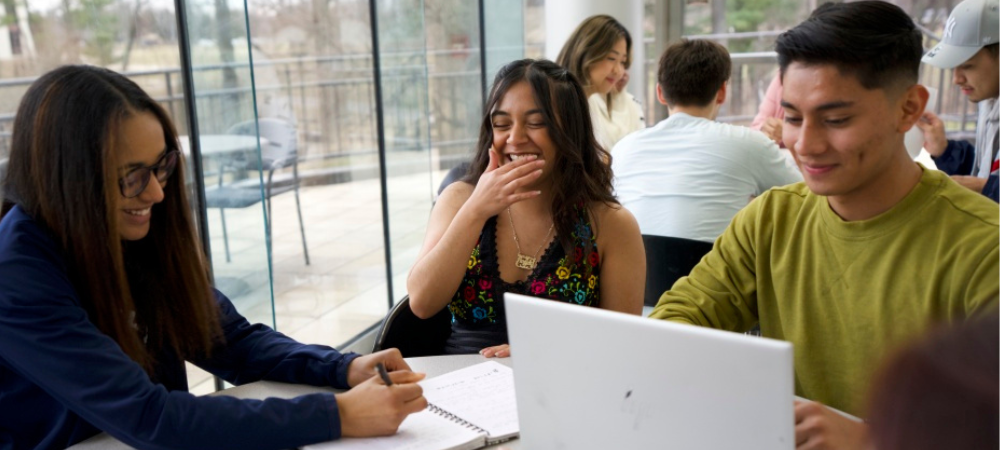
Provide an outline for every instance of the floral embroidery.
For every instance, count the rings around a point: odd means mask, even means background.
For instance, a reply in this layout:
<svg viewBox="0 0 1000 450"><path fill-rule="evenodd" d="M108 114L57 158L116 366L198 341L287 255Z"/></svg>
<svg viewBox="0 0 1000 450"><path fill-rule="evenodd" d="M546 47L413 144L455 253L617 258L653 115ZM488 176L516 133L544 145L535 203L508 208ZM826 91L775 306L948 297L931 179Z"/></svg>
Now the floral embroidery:
<svg viewBox="0 0 1000 450"><path fill-rule="evenodd" d="M558 240L543 254L535 271L527 281L511 284L501 281L495 251L495 237L496 217L488 222L470 256L467 266L467 271L454 297L448 306L456 322L472 326L502 323L504 315L502 297L505 292L519 293L587 306L598 306L600 302L600 290L599 275L600 257L596 249L596 240L585 209L578 208L580 220L571 232L572 249L566 254ZM488 250L484 254L484 243Z"/></svg>
<svg viewBox="0 0 1000 450"><path fill-rule="evenodd" d="M576 231L576 235L580 240L585 241L590 240L592 236L590 227L588 223L584 221L577 222Z"/></svg>

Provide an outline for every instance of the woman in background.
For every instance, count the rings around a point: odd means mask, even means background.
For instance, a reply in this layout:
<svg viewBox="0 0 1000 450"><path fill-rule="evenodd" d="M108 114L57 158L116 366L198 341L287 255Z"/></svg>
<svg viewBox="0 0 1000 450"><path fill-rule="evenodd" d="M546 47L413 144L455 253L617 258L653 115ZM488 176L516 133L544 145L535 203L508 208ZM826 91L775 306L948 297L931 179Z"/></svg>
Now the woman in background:
<svg viewBox="0 0 1000 450"><path fill-rule="evenodd" d="M444 349L449 353L481 353L487 356L510 356L502 294L509 292L635 314L641 313L644 286L645 258L640 232L634 217L617 203L611 191L610 155L596 143L586 106L586 95L571 73L551 62L526 59L513 62L498 71L487 105L476 154L466 178L445 188L432 213L424 243L407 281L411 309L416 315L427 319L448 306L453 316L452 333Z"/></svg>
<svg viewBox="0 0 1000 450"><path fill-rule="evenodd" d="M781 101L782 89L780 73L774 76L767 89L764 96L759 105L758 112L751 124L750 128L760 131L783 148L782 134L784 114L784 110L780 103Z"/></svg>
<svg viewBox="0 0 1000 450"><path fill-rule="evenodd" d="M248 324L225 296L212 288L185 194L184 165L175 129L165 110L129 79L109 70L85 66L66 66L43 75L27 90L15 117L0 230L0 447L6 449L63 449L104 431L135 448L283 449L349 436L392 435L406 416L427 406L417 382L423 376L409 372L397 349L366 356L340 353L330 347L301 344L265 326ZM226 396L196 397L187 392L185 359L234 384L265 380L355 389L343 394L316 393L292 399L242 400ZM386 386L372 376L377 362L387 364L396 385Z"/></svg>
<svg viewBox="0 0 1000 450"><path fill-rule="evenodd" d="M631 63L632 38L626 28L612 16L596 15L586 19L576 28L562 48L556 62L571 72L583 86L588 99L589 109L598 142L608 152L621 138L645 126L642 110L637 101L625 89L628 79L627 71Z"/></svg>

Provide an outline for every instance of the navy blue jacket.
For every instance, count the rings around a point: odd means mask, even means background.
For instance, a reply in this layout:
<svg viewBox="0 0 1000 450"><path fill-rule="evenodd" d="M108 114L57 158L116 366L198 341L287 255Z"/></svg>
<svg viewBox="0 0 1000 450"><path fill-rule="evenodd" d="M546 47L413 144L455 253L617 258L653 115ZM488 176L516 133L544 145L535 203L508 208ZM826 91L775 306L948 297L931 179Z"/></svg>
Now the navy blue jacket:
<svg viewBox="0 0 1000 450"><path fill-rule="evenodd" d="M974 146L966 141L948 140L945 151L940 156L933 159L938 169L950 175L972 175L972 168L976 158ZM997 174L990 174L981 193L995 201L1000 201L1000 186Z"/></svg>
<svg viewBox="0 0 1000 450"><path fill-rule="evenodd" d="M198 397L188 393L184 364L173 352L161 351L154 355L159 363L152 378L89 320L68 277L65 260L52 237L17 206L0 223L0 449L62 449L104 431L131 446L142 449L193 448L234 449L272 449L287 448L339 438L341 433L337 404L333 394L317 393L292 399L242 400L226 396ZM329 347L301 344L263 325L251 325L221 293L216 292L225 344L209 358L191 362L235 384L264 380L346 388L347 367L357 354L341 354Z"/></svg>

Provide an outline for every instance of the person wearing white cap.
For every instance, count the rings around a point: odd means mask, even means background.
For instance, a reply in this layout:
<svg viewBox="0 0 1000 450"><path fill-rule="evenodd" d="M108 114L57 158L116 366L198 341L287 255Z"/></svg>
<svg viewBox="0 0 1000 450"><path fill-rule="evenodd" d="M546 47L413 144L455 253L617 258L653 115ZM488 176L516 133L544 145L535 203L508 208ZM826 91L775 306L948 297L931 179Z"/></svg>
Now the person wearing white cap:
<svg viewBox="0 0 1000 450"><path fill-rule="evenodd" d="M987 196L997 202L1000 191L998 187L998 158L1000 112L997 99L1000 94L1000 66L998 62L998 41L1000 37L1000 8L997 0L966 0L955 7L948 19L941 42L934 48L925 54L921 61L940 68L953 69L953 81L972 102L978 104L979 112L975 147L966 141L946 140L942 121L933 113L927 111L917 125L924 133L924 147L933 158L937 167L962 185Z"/></svg>

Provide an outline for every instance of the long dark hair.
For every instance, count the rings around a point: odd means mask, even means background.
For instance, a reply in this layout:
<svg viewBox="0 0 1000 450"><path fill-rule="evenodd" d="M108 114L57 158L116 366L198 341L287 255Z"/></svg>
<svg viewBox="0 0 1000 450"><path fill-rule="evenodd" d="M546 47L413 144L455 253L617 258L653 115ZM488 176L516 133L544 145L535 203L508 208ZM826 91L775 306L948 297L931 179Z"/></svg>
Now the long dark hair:
<svg viewBox="0 0 1000 450"><path fill-rule="evenodd" d="M139 113L152 113L162 126L168 151L179 148L176 130L164 109L130 79L109 70L88 66L63 66L44 75L34 82L21 101L14 123L6 189L13 200L55 238L67 263L69 277L91 321L103 332L115 340L125 353L151 373L156 365L152 355L156 349L170 348L179 356L206 354L220 334L218 313L211 290L204 255L196 235L186 194L182 162L164 188L164 201L154 205L149 235L138 241L122 243L117 219L121 193L118 185L119 163L116 149L123 122Z"/></svg>
<svg viewBox="0 0 1000 450"><path fill-rule="evenodd" d="M511 87L520 82L526 82L531 86L535 102L540 108L550 136L557 149L553 169L549 175L553 181L553 193L552 214L556 231L562 245L568 252L572 247L571 235L578 219L576 207L589 208L591 202L601 202L614 205L618 204L611 187L612 173L610 167L611 156L595 139L586 96L577 79L566 69L546 60L523 59L509 63L497 73L482 119L477 152L464 181L475 185L489 164L489 150L493 144L493 131L491 114Z"/></svg>

